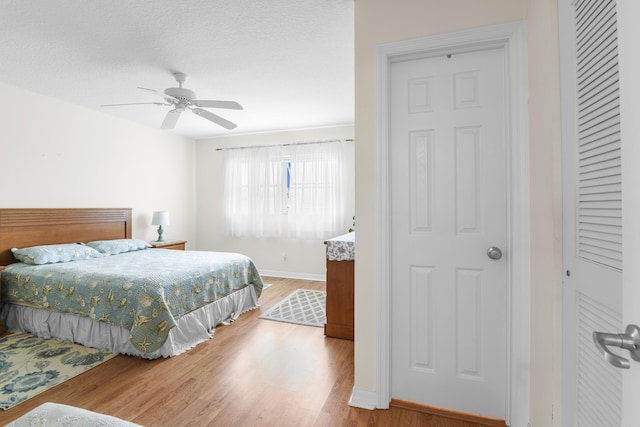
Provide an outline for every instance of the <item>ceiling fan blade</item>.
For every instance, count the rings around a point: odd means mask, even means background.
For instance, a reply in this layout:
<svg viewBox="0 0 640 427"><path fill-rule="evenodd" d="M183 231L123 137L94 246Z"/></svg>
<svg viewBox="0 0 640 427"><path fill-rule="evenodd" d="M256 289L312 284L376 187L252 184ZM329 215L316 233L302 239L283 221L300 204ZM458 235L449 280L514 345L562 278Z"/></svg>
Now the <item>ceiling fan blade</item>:
<svg viewBox="0 0 640 427"><path fill-rule="evenodd" d="M171 105L173 104L169 104L157 102L146 102L144 103L130 103L114 104L110 104L100 105L100 107L111 107L120 106L139 105L151 105L164 106Z"/></svg>
<svg viewBox="0 0 640 427"><path fill-rule="evenodd" d="M168 112L161 126L161 129L169 130L174 128L183 110L179 109L173 109Z"/></svg>
<svg viewBox="0 0 640 427"><path fill-rule="evenodd" d="M164 98L165 95L162 93L154 89L147 88L141 87L137 87L138 89L153 93Z"/></svg>
<svg viewBox="0 0 640 427"><path fill-rule="evenodd" d="M237 127L237 125L221 117L206 110L199 108L195 108L191 110L196 114L223 127L227 129L233 129Z"/></svg>
<svg viewBox="0 0 640 427"><path fill-rule="evenodd" d="M219 108L240 110L244 109L240 104L234 101L205 100L195 100L191 103L199 107L212 108Z"/></svg>

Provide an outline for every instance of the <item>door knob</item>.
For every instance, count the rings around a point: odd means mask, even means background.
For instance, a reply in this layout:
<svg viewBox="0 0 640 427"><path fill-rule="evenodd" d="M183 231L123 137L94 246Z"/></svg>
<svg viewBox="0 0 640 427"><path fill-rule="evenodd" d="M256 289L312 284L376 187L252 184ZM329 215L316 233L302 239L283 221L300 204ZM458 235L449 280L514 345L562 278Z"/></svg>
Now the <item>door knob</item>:
<svg viewBox="0 0 640 427"><path fill-rule="evenodd" d="M633 360L640 361L640 328L635 325L628 325L624 334L615 334L600 332L592 332L593 339L596 346L607 362L616 367L629 370L630 366L629 360L613 353L608 346L613 346L628 350Z"/></svg>
<svg viewBox="0 0 640 427"><path fill-rule="evenodd" d="M487 256L491 259L495 260L499 260L502 256L502 254L501 250L497 247L489 247L487 250Z"/></svg>

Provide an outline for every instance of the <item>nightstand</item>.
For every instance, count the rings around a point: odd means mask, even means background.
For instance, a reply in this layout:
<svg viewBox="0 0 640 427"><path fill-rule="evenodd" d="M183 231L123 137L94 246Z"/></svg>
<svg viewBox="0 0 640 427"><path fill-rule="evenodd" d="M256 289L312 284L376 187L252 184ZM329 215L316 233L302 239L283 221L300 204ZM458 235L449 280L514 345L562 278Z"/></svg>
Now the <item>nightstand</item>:
<svg viewBox="0 0 640 427"><path fill-rule="evenodd" d="M185 250L185 246L187 241L171 241L157 242L151 241L153 242L149 242L152 246L154 248L170 249L175 250Z"/></svg>

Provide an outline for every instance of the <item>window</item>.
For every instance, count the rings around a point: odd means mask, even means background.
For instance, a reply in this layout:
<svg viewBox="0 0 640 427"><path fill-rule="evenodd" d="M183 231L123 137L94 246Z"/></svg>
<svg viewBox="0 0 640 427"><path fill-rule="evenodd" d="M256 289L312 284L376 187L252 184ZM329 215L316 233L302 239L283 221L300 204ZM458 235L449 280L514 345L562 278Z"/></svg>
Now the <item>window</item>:
<svg viewBox="0 0 640 427"><path fill-rule="evenodd" d="M239 237L280 237L325 239L342 233L345 229L343 164L342 160L343 142L325 142L319 143L235 149L226 150L225 201L228 230L231 235Z"/></svg>

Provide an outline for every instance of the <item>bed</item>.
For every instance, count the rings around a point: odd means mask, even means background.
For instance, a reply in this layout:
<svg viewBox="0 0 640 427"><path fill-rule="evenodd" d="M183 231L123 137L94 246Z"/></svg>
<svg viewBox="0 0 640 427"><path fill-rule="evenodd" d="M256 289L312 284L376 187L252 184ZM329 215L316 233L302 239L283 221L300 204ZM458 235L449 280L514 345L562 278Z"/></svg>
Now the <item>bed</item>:
<svg viewBox="0 0 640 427"><path fill-rule="evenodd" d="M257 307L263 284L255 265L248 257L240 254L148 248L146 242L131 238L131 209L0 209L0 266L4 267L1 278L0 320L9 331L21 331L74 342L119 354L127 354L148 359L178 355L211 337L216 325L229 323L243 313ZM30 263L37 257L30 249L13 253L10 248L32 248L55 244L54 259L35 264ZM27 262L18 262L16 256Z"/></svg>

